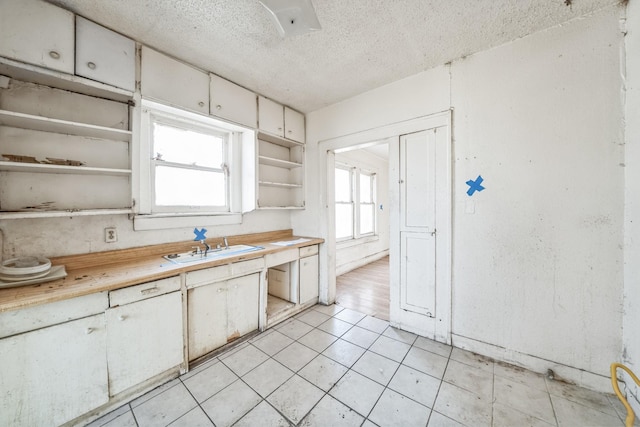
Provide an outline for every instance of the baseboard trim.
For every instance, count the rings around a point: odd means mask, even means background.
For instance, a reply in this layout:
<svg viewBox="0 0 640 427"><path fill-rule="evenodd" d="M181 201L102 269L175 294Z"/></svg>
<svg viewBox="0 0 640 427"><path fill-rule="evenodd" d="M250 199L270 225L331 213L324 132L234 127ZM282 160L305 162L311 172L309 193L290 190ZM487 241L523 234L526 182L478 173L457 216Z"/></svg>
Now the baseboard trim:
<svg viewBox="0 0 640 427"><path fill-rule="evenodd" d="M600 392L608 393L612 393L611 381L609 377L534 356L529 355L512 350L459 335L453 333L452 338L453 346L489 357L499 361L519 366L537 373L545 374L550 368L554 373L555 378L561 380L589 389Z"/></svg>
<svg viewBox="0 0 640 427"><path fill-rule="evenodd" d="M341 275L378 260L383 258L389 255L389 249L383 251L375 253L351 262L337 266L336 267L336 276Z"/></svg>

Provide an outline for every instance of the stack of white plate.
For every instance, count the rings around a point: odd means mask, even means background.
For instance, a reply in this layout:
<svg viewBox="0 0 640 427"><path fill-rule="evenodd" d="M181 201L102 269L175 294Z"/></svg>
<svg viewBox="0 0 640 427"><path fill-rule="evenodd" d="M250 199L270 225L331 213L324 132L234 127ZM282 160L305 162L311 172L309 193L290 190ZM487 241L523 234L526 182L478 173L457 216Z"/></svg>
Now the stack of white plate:
<svg viewBox="0 0 640 427"><path fill-rule="evenodd" d="M43 257L27 256L28 257L13 258L2 262L0 268L0 280L7 282L18 282L40 278L49 274L51 269L51 263L49 259Z"/></svg>

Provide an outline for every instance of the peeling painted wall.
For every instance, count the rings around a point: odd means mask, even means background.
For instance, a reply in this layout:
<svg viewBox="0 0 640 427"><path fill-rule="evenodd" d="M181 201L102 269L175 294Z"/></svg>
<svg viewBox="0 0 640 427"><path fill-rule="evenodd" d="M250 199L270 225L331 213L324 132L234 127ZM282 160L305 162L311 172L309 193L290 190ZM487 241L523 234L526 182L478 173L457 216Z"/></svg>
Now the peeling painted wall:
<svg viewBox="0 0 640 427"><path fill-rule="evenodd" d="M621 69L622 35L618 27L622 8L613 6L596 13L477 54L366 93L307 115L309 148L324 140L453 108L453 151L454 155L453 330L455 336L503 349L510 354L530 355L543 363L563 365L605 376L610 362L621 357L622 331L624 162L623 103ZM316 235L321 229L313 210L294 214L293 224ZM469 198L465 182L482 174L486 190Z"/></svg>
<svg viewBox="0 0 640 427"><path fill-rule="evenodd" d="M606 376L610 362L619 357L621 345L622 300L624 148L621 61L622 34L618 31L620 11L617 7L455 62L452 67L452 104L454 108L455 162L454 276L453 280L454 334ZM465 180L483 175L487 190L470 198L465 193ZM466 203L475 203L473 215L465 213Z"/></svg>
<svg viewBox="0 0 640 427"><path fill-rule="evenodd" d="M640 2L633 1L628 4L627 10L626 33L626 131L625 173L625 279L624 296L625 300L623 322L623 355L622 362L628 365L636 374L640 375L640 218L640 119L640 61ZM636 399L629 399L637 415L640 415L640 387L636 386L631 379L627 377L627 384L631 385L631 390Z"/></svg>
<svg viewBox="0 0 640 427"><path fill-rule="evenodd" d="M0 221L0 228L4 233L3 259L23 255L36 254L50 257L93 252L97 252L173 242L194 240L193 228L202 224L194 223L192 227L164 230L142 231L133 231L133 222L125 215L108 215L104 216L88 216L36 219L4 220ZM288 213L273 211L257 211L243 215L243 223L237 225L207 226L207 237L210 238L291 228ZM114 243L104 243L104 231L105 227L117 227L118 241Z"/></svg>

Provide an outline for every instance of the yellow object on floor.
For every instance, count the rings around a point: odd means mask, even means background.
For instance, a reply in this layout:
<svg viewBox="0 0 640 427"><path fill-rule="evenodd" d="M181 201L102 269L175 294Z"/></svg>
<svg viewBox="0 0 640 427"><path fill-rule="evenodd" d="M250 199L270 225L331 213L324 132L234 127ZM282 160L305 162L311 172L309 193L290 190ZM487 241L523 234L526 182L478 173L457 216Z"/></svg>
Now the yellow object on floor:
<svg viewBox="0 0 640 427"><path fill-rule="evenodd" d="M621 401L625 407L627 411L627 416L625 422L626 427L633 427L635 416L634 412L624 395L622 395L618 385L618 380L616 374L617 368L620 368L627 372L635 382L636 384L640 386L640 381L638 378L629 368L622 364L618 363L611 363L611 379L613 388L617 396Z"/></svg>

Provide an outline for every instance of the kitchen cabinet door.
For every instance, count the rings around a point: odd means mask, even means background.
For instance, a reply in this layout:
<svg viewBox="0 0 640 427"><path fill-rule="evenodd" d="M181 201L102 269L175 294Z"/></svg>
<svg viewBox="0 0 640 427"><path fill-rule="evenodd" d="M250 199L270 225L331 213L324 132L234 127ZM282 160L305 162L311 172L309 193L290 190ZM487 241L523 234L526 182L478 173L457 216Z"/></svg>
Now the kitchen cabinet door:
<svg viewBox="0 0 640 427"><path fill-rule="evenodd" d="M284 138L284 111L282 105L264 97L260 96L258 98L258 113L259 129Z"/></svg>
<svg viewBox="0 0 640 427"><path fill-rule="evenodd" d="M210 114L234 122L253 128L257 128L257 98L256 94L238 85L213 74L211 74L210 91Z"/></svg>
<svg viewBox="0 0 640 427"><path fill-rule="evenodd" d="M208 115L209 111L209 75L206 73L151 49L143 45L142 50L141 81L141 93L143 97L164 101L172 105Z"/></svg>
<svg viewBox="0 0 640 427"><path fill-rule="evenodd" d="M259 273L229 280L227 287L227 341L231 341L258 329L259 305Z"/></svg>
<svg viewBox="0 0 640 427"><path fill-rule="evenodd" d="M226 281L202 286L188 290L187 302L188 308L188 344L190 361L202 356L227 343L227 304L226 299L227 285Z"/></svg>
<svg viewBox="0 0 640 427"><path fill-rule="evenodd" d="M9 58L63 72L70 74L74 74L74 17L73 13L40 0L0 0L0 55Z"/></svg>
<svg viewBox="0 0 640 427"><path fill-rule="evenodd" d="M135 91L135 42L117 33L78 16L76 20L76 49L75 74L131 91Z"/></svg>
<svg viewBox="0 0 640 427"><path fill-rule="evenodd" d="M299 284L300 290L299 303L303 304L319 297L319 278L318 259L318 255L302 258L299 260Z"/></svg>
<svg viewBox="0 0 640 427"><path fill-rule="evenodd" d="M2 364L2 375L0 375L0 426L40 426L61 425L103 404L108 402L106 350L106 338L104 313L88 317L6 338L0 340L0 360Z"/></svg>
<svg viewBox="0 0 640 427"><path fill-rule="evenodd" d="M302 143L306 142L305 141L305 119L303 114L291 109L288 107L284 107L284 121L285 137L292 140Z"/></svg>
<svg viewBox="0 0 640 427"><path fill-rule="evenodd" d="M255 273L248 275L197 287L188 290L188 325L189 361L194 360L258 328L259 274Z"/></svg>
<svg viewBox="0 0 640 427"><path fill-rule="evenodd" d="M182 298L180 291L108 309L106 313L107 323L107 358L109 373L109 394L113 396L144 381L178 366L183 362Z"/></svg>

